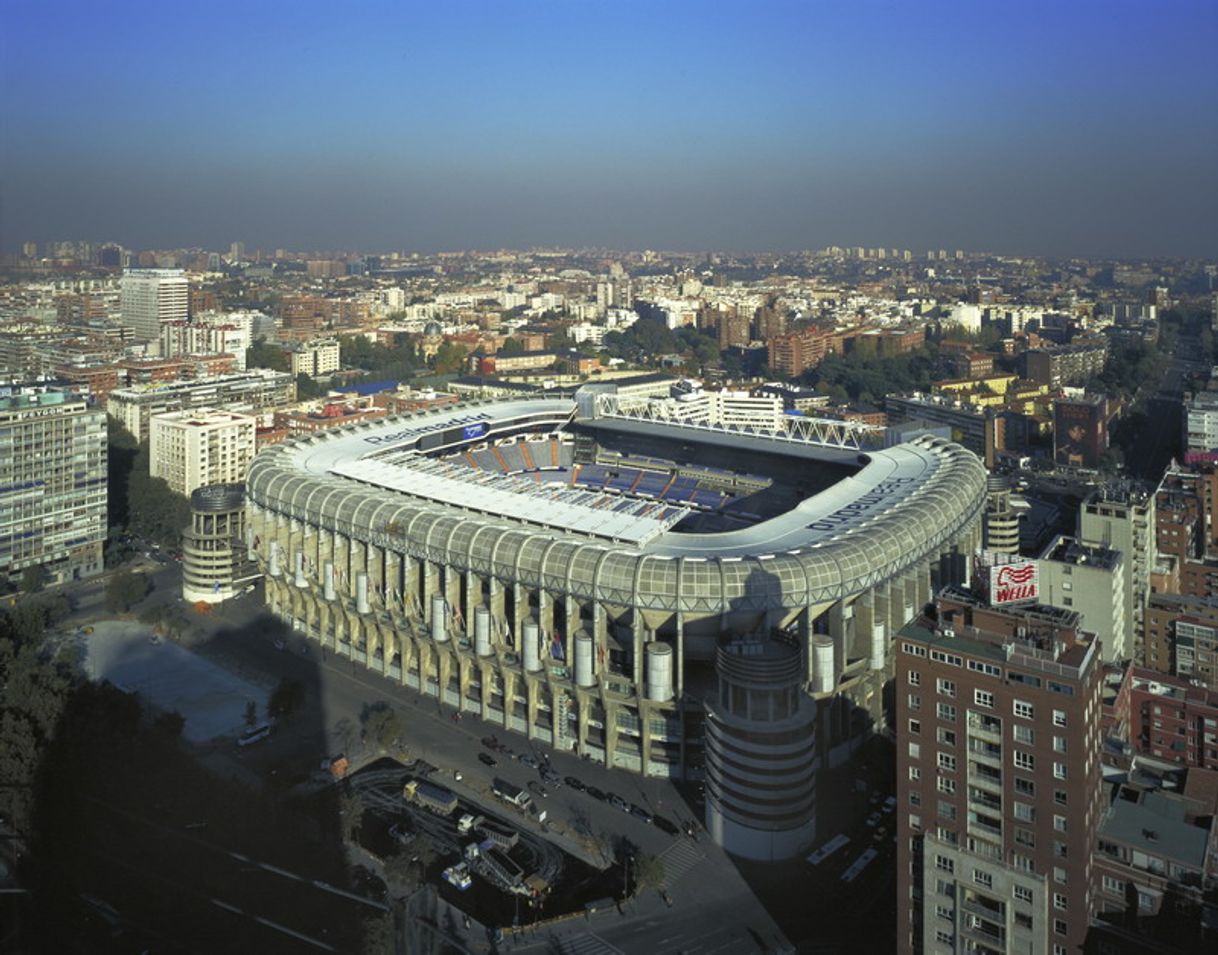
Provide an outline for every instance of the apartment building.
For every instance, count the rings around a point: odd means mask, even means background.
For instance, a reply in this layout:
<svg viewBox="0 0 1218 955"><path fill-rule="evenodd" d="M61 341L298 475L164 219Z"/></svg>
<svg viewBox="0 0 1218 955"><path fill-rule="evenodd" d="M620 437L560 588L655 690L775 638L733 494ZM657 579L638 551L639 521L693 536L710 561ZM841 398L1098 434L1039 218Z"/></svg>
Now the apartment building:
<svg viewBox="0 0 1218 955"><path fill-rule="evenodd" d="M1108 662L1128 659L1131 642L1130 622L1126 616L1126 567L1122 553L1100 546L1083 544L1074 538L1058 535L1041 554L1037 562L1039 574L1039 599L1049 605L1072 609L1080 614L1082 626L1096 634L1101 643L1103 661Z"/></svg>
<svg viewBox="0 0 1218 955"><path fill-rule="evenodd" d="M312 378L335 373L340 369L340 343L332 339L305 342L290 348L289 353L291 364L291 371L293 375L305 374Z"/></svg>
<svg viewBox="0 0 1218 955"><path fill-rule="evenodd" d="M908 953L1051 953L1061 955L1078 950L1086 936L1094 900L1090 858L1100 814L1101 662L1097 640L1080 629L1078 614L1049 607L991 608L962 591L944 590L936 600L937 620L921 619L906 626L896 638L898 914L897 951Z"/></svg>
<svg viewBox="0 0 1218 955"><path fill-rule="evenodd" d="M185 496L201 487L220 484L238 484L244 481L255 452L256 419L250 416L208 408L195 410L168 412L150 417L150 476L163 478L174 491Z"/></svg>
<svg viewBox="0 0 1218 955"><path fill-rule="evenodd" d="M1150 595L1146 612L1146 665L1149 669L1190 680L1213 690L1218 690L1218 598L1163 593Z"/></svg>
<svg viewBox="0 0 1218 955"><path fill-rule="evenodd" d="M103 547L107 532L107 432L105 414L90 407L86 398L65 389L42 385L20 385L10 387L0 399L0 572L11 581L19 580L26 567L42 566L53 582L65 582L91 576L103 571Z"/></svg>
<svg viewBox="0 0 1218 955"><path fill-rule="evenodd" d="M112 392L107 400L107 413L142 443L149 438L149 423L152 416L172 411L189 410L212 407L244 412L255 412L294 402L296 398L296 379L291 373L260 369L254 369L243 373L119 389Z"/></svg>
<svg viewBox="0 0 1218 955"><path fill-rule="evenodd" d="M1100 546L1123 553L1126 565L1126 614L1133 639L1128 652L1137 661L1144 662L1144 619L1146 603L1150 592L1150 575L1156 563L1156 539L1155 506L1153 496L1144 489L1133 486L1112 486L1097 491L1084 502L1079 513L1078 539L1083 543Z"/></svg>

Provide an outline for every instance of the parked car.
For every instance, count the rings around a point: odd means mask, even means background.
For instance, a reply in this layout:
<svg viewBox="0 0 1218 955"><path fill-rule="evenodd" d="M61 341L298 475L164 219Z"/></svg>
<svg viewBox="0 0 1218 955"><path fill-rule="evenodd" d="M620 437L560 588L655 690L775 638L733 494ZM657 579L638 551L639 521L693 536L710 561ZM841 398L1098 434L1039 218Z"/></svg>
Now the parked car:
<svg viewBox="0 0 1218 955"><path fill-rule="evenodd" d="M630 813L630 805L621 797L614 793L608 793L606 797L609 804L623 812Z"/></svg>
<svg viewBox="0 0 1218 955"><path fill-rule="evenodd" d="M652 823L658 828L667 834L675 836L679 835L681 830L673 822L666 818L658 815L652 817Z"/></svg>
<svg viewBox="0 0 1218 955"><path fill-rule="evenodd" d="M607 800L607 794L596 786L588 785L586 789L587 794L598 800L603 801Z"/></svg>
<svg viewBox="0 0 1218 955"><path fill-rule="evenodd" d="M497 765L497 760L489 754L484 752L479 752L477 757L480 762L489 767L493 767Z"/></svg>
<svg viewBox="0 0 1218 955"><path fill-rule="evenodd" d="M533 769L539 768L539 764L536 758L529 754L523 754L519 756L519 762Z"/></svg>
<svg viewBox="0 0 1218 955"><path fill-rule="evenodd" d="M529 780L527 784L527 789L536 796L540 798L548 798L548 792L544 786L536 780Z"/></svg>
<svg viewBox="0 0 1218 955"><path fill-rule="evenodd" d="M495 736L491 736L481 738L481 745L492 752L496 751L500 748L500 744Z"/></svg>
<svg viewBox="0 0 1218 955"><path fill-rule="evenodd" d="M564 779L565 784L574 790L580 792L586 792L588 788L583 782L576 777L572 776L566 776Z"/></svg>
<svg viewBox="0 0 1218 955"><path fill-rule="evenodd" d="M649 823L653 822L653 815L646 809L638 805L633 803L629 805L629 813L643 821Z"/></svg>
<svg viewBox="0 0 1218 955"><path fill-rule="evenodd" d="M563 781L561 777L555 772L549 769L543 769L541 773L541 778L543 782L552 787L557 788L561 786Z"/></svg>

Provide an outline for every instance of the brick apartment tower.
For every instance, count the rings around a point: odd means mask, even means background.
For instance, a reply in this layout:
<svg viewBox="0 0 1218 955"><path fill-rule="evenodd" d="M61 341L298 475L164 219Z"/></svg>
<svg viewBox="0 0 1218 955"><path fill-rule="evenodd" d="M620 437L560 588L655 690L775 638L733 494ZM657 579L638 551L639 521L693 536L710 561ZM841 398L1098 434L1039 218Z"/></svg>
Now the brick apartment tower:
<svg viewBox="0 0 1218 955"><path fill-rule="evenodd" d="M1054 953L1079 952L1088 928L1095 898L1090 859L1102 805L1100 754L1102 662L1098 641L1078 629L1079 614L1051 607L990 608L963 591L945 590L937 597L938 621L923 618L908 625L896 639L898 916L899 953Z"/></svg>

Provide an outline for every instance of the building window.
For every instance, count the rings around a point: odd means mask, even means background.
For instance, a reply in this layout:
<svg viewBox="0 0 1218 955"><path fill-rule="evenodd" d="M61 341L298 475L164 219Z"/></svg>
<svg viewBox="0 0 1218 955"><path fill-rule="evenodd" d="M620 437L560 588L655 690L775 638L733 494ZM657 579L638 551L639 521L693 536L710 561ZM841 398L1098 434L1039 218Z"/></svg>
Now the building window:
<svg viewBox="0 0 1218 955"><path fill-rule="evenodd" d="M1014 789L1017 794L1031 796L1035 796L1035 782L1017 777L1014 780Z"/></svg>
<svg viewBox="0 0 1218 955"><path fill-rule="evenodd" d="M1054 867L1054 881L1063 885L1067 884L1067 872L1064 868L1058 867Z"/></svg>
<svg viewBox="0 0 1218 955"><path fill-rule="evenodd" d="M1054 762L1053 767L1053 771L1055 779L1064 780L1067 778L1067 770L1065 762Z"/></svg>
<svg viewBox="0 0 1218 955"><path fill-rule="evenodd" d="M1065 711L1053 710L1053 726L1065 728L1067 724L1067 717Z"/></svg>
<svg viewBox="0 0 1218 955"><path fill-rule="evenodd" d="M1102 876L1102 887L1104 892L1113 895L1120 897L1124 897L1125 887L1125 881L1106 875Z"/></svg>
<svg viewBox="0 0 1218 955"><path fill-rule="evenodd" d="M1067 753L1067 741L1065 737L1055 735L1053 738L1053 748L1055 752L1062 753Z"/></svg>
<svg viewBox="0 0 1218 955"><path fill-rule="evenodd" d="M936 913L937 917L950 921L954 920L954 908L940 904L936 906Z"/></svg>
<svg viewBox="0 0 1218 955"><path fill-rule="evenodd" d="M910 742L908 746L909 757L915 759L920 758L920 743Z"/></svg>
<svg viewBox="0 0 1218 955"><path fill-rule="evenodd" d="M954 863L951 858L936 854L935 863L937 869L950 874L954 874Z"/></svg>
<svg viewBox="0 0 1218 955"><path fill-rule="evenodd" d="M921 798L919 791L909 791L909 804L912 806L920 806Z"/></svg>
<svg viewBox="0 0 1218 955"><path fill-rule="evenodd" d="M916 781L920 780L920 768L915 766L909 766L909 780Z"/></svg>
<svg viewBox="0 0 1218 955"><path fill-rule="evenodd" d="M954 722L956 718L956 708L953 704L937 703L937 715L940 720L948 722Z"/></svg>
<svg viewBox="0 0 1218 955"><path fill-rule="evenodd" d="M908 708L915 711L920 709L920 695L911 693L909 694L907 699L908 703Z"/></svg>
<svg viewBox="0 0 1218 955"><path fill-rule="evenodd" d="M1032 754L1016 749L1013 753L1013 759L1015 768L1027 771L1033 771L1035 763L1034 757Z"/></svg>
<svg viewBox="0 0 1218 955"><path fill-rule="evenodd" d="M1033 902L1033 891L1020 885L1014 885L1013 890L1014 898L1018 901L1030 904Z"/></svg>
<svg viewBox="0 0 1218 955"><path fill-rule="evenodd" d="M954 681L939 678L936 687L939 694L950 698L954 698L956 694L956 685Z"/></svg>
<svg viewBox="0 0 1218 955"><path fill-rule="evenodd" d="M1064 894L1054 893L1053 897L1054 901L1054 908L1064 911L1067 910L1067 898Z"/></svg>
<svg viewBox="0 0 1218 955"><path fill-rule="evenodd" d="M938 894L953 898L955 897L955 883L948 880L936 879L936 890Z"/></svg>
<svg viewBox="0 0 1218 955"><path fill-rule="evenodd" d="M1015 742L1027 745L1034 745L1034 730L1030 727L1020 724L1013 725L1013 731Z"/></svg>
<svg viewBox="0 0 1218 955"><path fill-rule="evenodd" d="M1062 790L1054 790L1054 801L1056 805L1066 806L1068 802L1068 795L1066 791Z"/></svg>
<svg viewBox="0 0 1218 955"><path fill-rule="evenodd" d="M908 724L910 734L920 734L920 720L913 719L909 719Z"/></svg>
<svg viewBox="0 0 1218 955"><path fill-rule="evenodd" d="M952 802L945 800L938 800L938 815L943 818L954 821L957 817L957 811L956 807Z"/></svg>
<svg viewBox="0 0 1218 955"><path fill-rule="evenodd" d="M986 870L974 869L972 874L974 883L986 888L992 888L992 874Z"/></svg>
<svg viewBox="0 0 1218 955"><path fill-rule="evenodd" d="M974 702L976 705L992 709L994 704L994 696L992 692L975 689L974 694Z"/></svg>
<svg viewBox="0 0 1218 955"><path fill-rule="evenodd" d="M937 753L938 766L942 770L952 772L956 771L956 759L954 755L943 753Z"/></svg>
<svg viewBox="0 0 1218 955"><path fill-rule="evenodd" d="M1014 921L1016 926L1023 929L1030 930L1033 928L1033 920L1032 915L1020 912L1014 913Z"/></svg>
<svg viewBox="0 0 1218 955"><path fill-rule="evenodd" d="M1054 921L1054 932L1059 935L1064 935L1068 934L1068 929L1067 924L1064 920L1056 919Z"/></svg>
<svg viewBox="0 0 1218 955"><path fill-rule="evenodd" d="M908 683L912 686L920 686L920 672L911 670L907 674Z"/></svg>
<svg viewBox="0 0 1218 955"><path fill-rule="evenodd" d="M911 813L908 818L910 828L915 832L920 832L922 827L920 815Z"/></svg>
<svg viewBox="0 0 1218 955"><path fill-rule="evenodd" d="M939 944L948 945L954 944L954 937L953 933L945 930L937 929L936 932L936 940Z"/></svg>
<svg viewBox="0 0 1218 955"><path fill-rule="evenodd" d="M1033 806L1019 802L1013 802L1013 814L1016 819L1022 821L1031 822L1035 820L1035 809Z"/></svg>
<svg viewBox="0 0 1218 955"><path fill-rule="evenodd" d="M1016 717L1024 719L1034 719L1034 708L1033 704L1024 701L1016 700L1013 703L1013 712Z"/></svg>
<svg viewBox="0 0 1218 955"><path fill-rule="evenodd" d="M1065 816L1059 815L1054 815L1054 830L1061 832L1067 832L1067 820Z"/></svg>
<svg viewBox="0 0 1218 955"><path fill-rule="evenodd" d="M938 728L937 733L938 742L945 745L952 746L956 745L956 735L955 731Z"/></svg>
<svg viewBox="0 0 1218 955"><path fill-rule="evenodd" d="M940 776L937 781L937 787L939 791L948 794L954 794L956 791L956 784L955 780L948 777Z"/></svg>

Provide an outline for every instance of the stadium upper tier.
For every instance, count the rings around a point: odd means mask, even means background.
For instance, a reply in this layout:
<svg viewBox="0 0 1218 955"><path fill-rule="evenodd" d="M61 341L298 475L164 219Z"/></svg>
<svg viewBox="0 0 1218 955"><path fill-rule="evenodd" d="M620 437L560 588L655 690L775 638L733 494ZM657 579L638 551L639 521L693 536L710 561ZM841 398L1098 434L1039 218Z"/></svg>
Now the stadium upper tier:
<svg viewBox="0 0 1218 955"><path fill-rule="evenodd" d="M954 444L932 437L855 457L859 470L778 515L750 526L713 533L686 532L675 527L697 501L650 500L638 492L643 476L590 489L554 479L563 469L554 440L501 449L495 442L528 434L556 435L575 420L576 403L568 398L476 403L366 423L293 440L261 452L251 467L248 484L253 505L364 540L373 536L404 553L510 579L602 599L692 610L758 604L813 603L854 593L943 551L975 520L984 502L986 473L976 456ZM841 465L841 451L788 441L768 443L767 453ZM670 433L674 442L716 443L720 436L705 428L690 436L678 425L647 423L649 434ZM475 465L465 451L478 446L481 461L501 463L498 472ZM739 447L742 437L725 433L721 444ZM577 420L582 429L599 427L594 416Z"/></svg>

